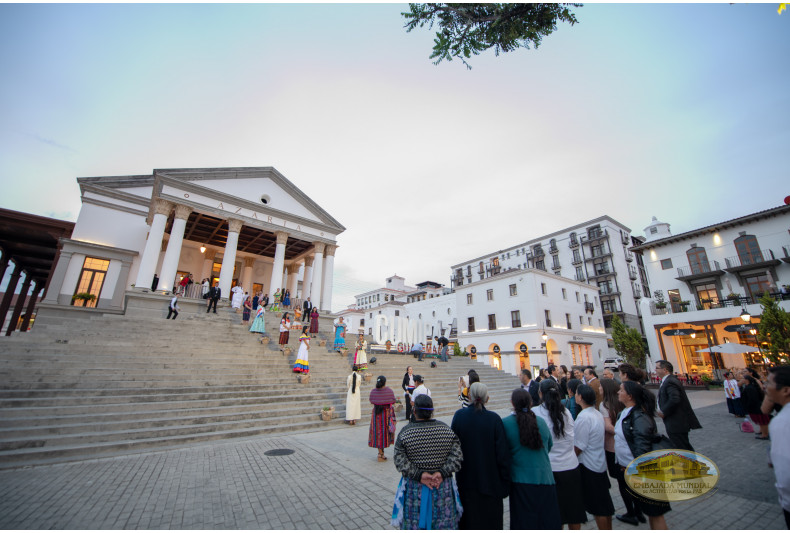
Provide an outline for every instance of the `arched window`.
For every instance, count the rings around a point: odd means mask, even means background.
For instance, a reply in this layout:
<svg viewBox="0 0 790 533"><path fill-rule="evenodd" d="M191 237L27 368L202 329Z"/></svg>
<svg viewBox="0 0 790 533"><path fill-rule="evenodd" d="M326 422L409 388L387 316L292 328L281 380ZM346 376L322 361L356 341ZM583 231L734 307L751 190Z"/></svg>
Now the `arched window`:
<svg viewBox="0 0 790 533"><path fill-rule="evenodd" d="M697 274L710 272L710 267L708 261L706 252L704 247L698 247L694 246L687 251L686 254L688 258L692 274Z"/></svg>
<svg viewBox="0 0 790 533"><path fill-rule="evenodd" d="M754 235L742 235L734 240L739 259L742 265L747 265L761 262L764 260L761 252L759 248L758 241Z"/></svg>

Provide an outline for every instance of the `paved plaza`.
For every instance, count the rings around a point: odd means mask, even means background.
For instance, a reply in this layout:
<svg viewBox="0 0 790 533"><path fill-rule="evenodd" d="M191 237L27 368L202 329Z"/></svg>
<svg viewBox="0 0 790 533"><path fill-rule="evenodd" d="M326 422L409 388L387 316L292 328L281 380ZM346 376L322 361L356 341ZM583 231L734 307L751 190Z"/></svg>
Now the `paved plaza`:
<svg viewBox="0 0 790 533"><path fill-rule="evenodd" d="M311 433L252 438L100 460L0 471L0 528L9 529L391 529L389 518L398 477L392 462L392 447L387 450L389 461L382 463L376 461L376 450L367 447L368 424ZM697 451L715 460L722 473L716 493L686 503L673 503L666 520L671 529L785 529L785 522L775 494L773 472L767 467L767 443L739 431L736 420L726 412L722 391L695 391L688 394L705 429L692 432L691 440ZM615 483L611 491L618 513L624 511ZM614 529L648 529L645 524L635 527L615 521ZM294 449L291 455L266 455L267 450ZM591 519L582 528L595 529ZM506 510L505 527L510 523Z"/></svg>

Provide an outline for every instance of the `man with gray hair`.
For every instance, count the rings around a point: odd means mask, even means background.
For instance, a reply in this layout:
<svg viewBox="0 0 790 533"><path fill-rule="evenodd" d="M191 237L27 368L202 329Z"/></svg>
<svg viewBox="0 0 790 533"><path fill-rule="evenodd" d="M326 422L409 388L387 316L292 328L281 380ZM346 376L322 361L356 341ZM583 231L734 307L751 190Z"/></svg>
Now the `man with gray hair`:
<svg viewBox="0 0 790 533"><path fill-rule="evenodd" d="M478 382L471 385L469 389L470 406L457 410L452 420L451 427L461 441L463 459L461 470L456 474L459 494L464 511L459 525L459 529L503 529L503 500L509 494L511 454L507 442L503 423L498 414L485 408L489 397L486 385Z"/></svg>

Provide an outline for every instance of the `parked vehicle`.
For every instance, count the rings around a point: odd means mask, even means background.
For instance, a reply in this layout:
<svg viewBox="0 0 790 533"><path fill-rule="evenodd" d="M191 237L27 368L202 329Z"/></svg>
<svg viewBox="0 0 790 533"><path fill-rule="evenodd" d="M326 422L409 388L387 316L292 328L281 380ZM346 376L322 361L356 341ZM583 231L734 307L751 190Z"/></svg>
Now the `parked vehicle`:
<svg viewBox="0 0 790 533"><path fill-rule="evenodd" d="M609 368L616 370L619 366L625 362L622 358L618 357L613 358L608 358L604 360L603 365L604 369Z"/></svg>

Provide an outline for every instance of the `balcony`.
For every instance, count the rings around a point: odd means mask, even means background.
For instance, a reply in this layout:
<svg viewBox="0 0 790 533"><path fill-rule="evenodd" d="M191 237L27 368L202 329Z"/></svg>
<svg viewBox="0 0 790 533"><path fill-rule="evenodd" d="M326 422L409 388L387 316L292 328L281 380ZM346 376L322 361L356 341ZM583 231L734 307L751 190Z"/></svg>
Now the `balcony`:
<svg viewBox="0 0 790 533"><path fill-rule="evenodd" d="M619 289L615 287L602 287L598 289L600 290L599 291L602 296L608 296L619 295L620 293Z"/></svg>
<svg viewBox="0 0 790 533"><path fill-rule="evenodd" d="M586 282L586 278L584 276L580 276L576 275L578 276L574 276L574 280L578 282L582 282L582 283Z"/></svg>
<svg viewBox="0 0 790 533"><path fill-rule="evenodd" d="M582 241L585 242L592 242L601 240L608 239L608 232L609 231L605 230L596 229L588 231L586 239L583 236Z"/></svg>
<svg viewBox="0 0 790 533"><path fill-rule="evenodd" d="M598 252L592 251L590 257L585 258L586 261L590 261L595 259L604 258L612 255L612 251L602 251Z"/></svg>
<svg viewBox="0 0 790 533"><path fill-rule="evenodd" d="M551 254L555 254L559 253L559 250L557 246L555 245L556 246L551 246L549 249L549 253Z"/></svg>
<svg viewBox="0 0 790 533"><path fill-rule="evenodd" d="M574 239L569 242L569 247L570 249L574 249L578 248L580 244L579 241Z"/></svg>
<svg viewBox="0 0 790 533"><path fill-rule="evenodd" d="M636 269L634 267L630 266L629 267L629 278L632 280L637 280L638 278L638 273Z"/></svg>
<svg viewBox="0 0 790 533"><path fill-rule="evenodd" d="M742 271L769 267L779 265L781 261L775 258L772 250L768 249L757 252L739 255L734 257L725 258L726 271L733 274Z"/></svg>
<svg viewBox="0 0 790 533"><path fill-rule="evenodd" d="M576 258L575 256L572 260L572 265L579 265L583 262L582 261L581 257Z"/></svg>
<svg viewBox="0 0 790 533"><path fill-rule="evenodd" d="M594 304L590 302L585 302L584 304L585 312L588 313L594 313Z"/></svg>
<svg viewBox="0 0 790 533"><path fill-rule="evenodd" d="M790 263L790 246L783 246L784 257L781 260L787 263Z"/></svg>
<svg viewBox="0 0 790 533"><path fill-rule="evenodd" d="M686 267L678 267L677 270L678 276L675 278L681 281L689 281L701 278L715 276L720 276L724 274L724 272L717 261L713 261L713 265L707 262L692 266Z"/></svg>
<svg viewBox="0 0 790 533"><path fill-rule="evenodd" d="M622 234L621 238L622 242L623 245L626 246L630 244L630 236L627 234Z"/></svg>
<svg viewBox="0 0 790 533"><path fill-rule="evenodd" d="M628 251L626 251L625 254L625 258L627 262L632 262L634 259L634 255L632 252Z"/></svg>

